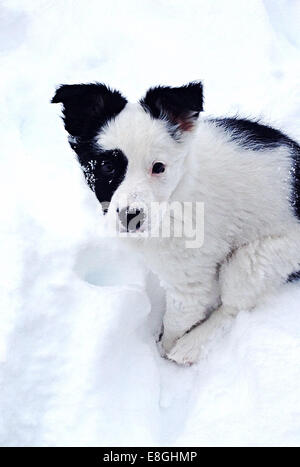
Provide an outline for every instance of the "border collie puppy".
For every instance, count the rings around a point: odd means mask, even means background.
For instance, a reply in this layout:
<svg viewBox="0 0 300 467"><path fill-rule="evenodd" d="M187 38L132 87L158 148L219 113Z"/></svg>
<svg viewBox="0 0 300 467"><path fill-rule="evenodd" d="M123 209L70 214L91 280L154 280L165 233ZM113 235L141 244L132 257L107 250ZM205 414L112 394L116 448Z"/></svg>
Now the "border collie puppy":
<svg viewBox="0 0 300 467"><path fill-rule="evenodd" d="M167 305L163 325L164 330L161 344L165 355L179 364L191 364L197 360L203 347L242 310L251 310L286 281L300 277L300 146L280 131L253 121L235 118L197 119L203 108L203 90L200 82L193 82L185 86L173 88L160 86L149 89L139 103L131 104L118 92L102 84L61 85L51 102L63 104L63 116L71 147L76 153L88 184L102 205L107 219L117 218L120 230L127 231L135 247L143 253L147 264L159 277L166 292ZM150 224L163 222L165 210L161 216L151 216L151 222L145 207L160 203L167 205L175 202L180 206L186 203L203 203L204 213L202 245L196 248L187 248L186 236L144 236ZM187 217L179 218L171 213L170 217L174 225L187 222ZM196 215L192 209L189 216L193 219ZM129 223L135 218L134 227Z"/></svg>

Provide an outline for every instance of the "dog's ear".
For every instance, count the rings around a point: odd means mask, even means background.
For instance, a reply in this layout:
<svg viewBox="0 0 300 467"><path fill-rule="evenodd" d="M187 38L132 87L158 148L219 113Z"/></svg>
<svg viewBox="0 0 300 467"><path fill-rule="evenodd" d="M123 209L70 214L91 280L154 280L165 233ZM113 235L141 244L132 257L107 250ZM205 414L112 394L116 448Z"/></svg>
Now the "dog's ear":
<svg viewBox="0 0 300 467"><path fill-rule="evenodd" d="M199 115L199 114L203 109L203 87L201 82L192 82L184 86L175 88L169 87L159 86L148 90L145 96L140 102L143 108L155 118L166 119L179 130L183 132L192 130Z"/></svg>
<svg viewBox="0 0 300 467"><path fill-rule="evenodd" d="M90 84L62 85L57 89L51 103L63 103L63 118L67 132L74 137L89 138L96 136L101 126L121 112L127 103L127 100L121 95L119 91L112 90L103 84L99 83L93 83Z"/></svg>

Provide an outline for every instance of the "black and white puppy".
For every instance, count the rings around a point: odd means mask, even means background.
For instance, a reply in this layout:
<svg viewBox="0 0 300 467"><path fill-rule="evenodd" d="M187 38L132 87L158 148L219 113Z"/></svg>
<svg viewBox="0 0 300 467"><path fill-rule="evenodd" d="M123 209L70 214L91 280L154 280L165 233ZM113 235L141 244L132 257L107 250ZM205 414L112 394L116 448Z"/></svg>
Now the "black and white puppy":
<svg viewBox="0 0 300 467"><path fill-rule="evenodd" d="M61 85L51 102L63 104L64 121L72 149L76 152L88 184L95 193L109 219L117 218L120 228L139 238L133 241L138 249L142 251L149 267L157 273L166 292L167 302L162 343L165 354L171 359L181 364L196 362L203 346L241 310L250 310L287 280L296 277L300 267L300 146L276 129L248 120L233 118L211 119L197 119L203 108L203 93L201 83L197 82L176 88L158 86L149 90L139 103L131 104L117 91L112 90L102 84ZM146 207L159 203L176 203L182 205L189 203L204 203L203 240L200 248L187 248L185 236L142 236L151 225L161 223L164 215L149 217ZM172 214L173 223L187 223L186 216L179 218ZM136 219L133 228L129 221ZM190 217L196 216L191 209Z"/></svg>

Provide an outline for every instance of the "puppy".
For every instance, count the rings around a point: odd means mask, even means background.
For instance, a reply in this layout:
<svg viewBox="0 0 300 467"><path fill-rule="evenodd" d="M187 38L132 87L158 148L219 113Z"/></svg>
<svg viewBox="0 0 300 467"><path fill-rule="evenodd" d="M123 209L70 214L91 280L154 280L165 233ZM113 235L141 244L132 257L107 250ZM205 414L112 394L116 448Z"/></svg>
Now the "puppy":
<svg viewBox="0 0 300 467"><path fill-rule="evenodd" d="M98 83L92 84L64 85L58 88L51 102L63 104L63 117L71 147L76 153L89 187L94 191L110 224L116 223L117 229L130 237L134 247L143 253L146 263L159 277L166 292L167 305L163 323L162 349L165 355L180 364L191 364L198 359L202 348L242 310L251 310L282 284L299 276L300 263L300 148L298 144L276 129L246 119L228 118L198 119L203 107L203 91L201 82L192 82L185 86L172 88L161 86L150 88L138 104L131 104L118 92ZM193 231L197 241L192 242L185 228L188 222L195 222L196 227ZM168 218L169 235L161 235L159 229L163 224ZM198 211L205 215L199 217L194 205L204 207ZM181 235L175 234L181 226Z"/></svg>

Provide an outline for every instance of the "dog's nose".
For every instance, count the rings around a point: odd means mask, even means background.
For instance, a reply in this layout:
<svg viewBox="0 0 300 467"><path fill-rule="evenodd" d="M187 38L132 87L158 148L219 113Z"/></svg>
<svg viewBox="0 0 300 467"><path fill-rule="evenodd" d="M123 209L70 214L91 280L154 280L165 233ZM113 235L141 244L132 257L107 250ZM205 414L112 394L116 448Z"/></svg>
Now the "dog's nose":
<svg viewBox="0 0 300 467"><path fill-rule="evenodd" d="M117 210L118 214L121 224L125 227L127 232L134 232L138 230L141 226L143 222L145 217L143 209L131 209L127 207L120 210Z"/></svg>

